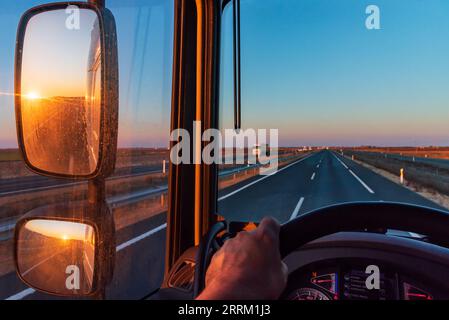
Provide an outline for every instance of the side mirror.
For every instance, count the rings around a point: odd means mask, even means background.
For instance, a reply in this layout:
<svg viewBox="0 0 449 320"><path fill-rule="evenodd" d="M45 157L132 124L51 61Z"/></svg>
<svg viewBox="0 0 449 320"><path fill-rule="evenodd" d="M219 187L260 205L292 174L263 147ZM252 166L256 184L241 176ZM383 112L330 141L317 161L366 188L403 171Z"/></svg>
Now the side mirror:
<svg viewBox="0 0 449 320"><path fill-rule="evenodd" d="M17 223L15 231L15 260L17 272L22 281L34 288L45 293L61 296L76 297L92 296L101 291L112 277L115 254L114 227L111 215L103 214L110 219L100 224L95 223L88 217L93 216L92 207L87 204L82 203L74 205L59 205L40 208L30 212Z"/></svg>
<svg viewBox="0 0 449 320"><path fill-rule="evenodd" d="M36 173L54 177L77 179L90 179L101 176L106 177L114 172L117 143L118 119L118 71L116 29L114 18L109 11L84 2L70 2L45 5L31 9L23 15L18 28L16 51L15 76L15 103L18 140L23 157L28 167Z"/></svg>

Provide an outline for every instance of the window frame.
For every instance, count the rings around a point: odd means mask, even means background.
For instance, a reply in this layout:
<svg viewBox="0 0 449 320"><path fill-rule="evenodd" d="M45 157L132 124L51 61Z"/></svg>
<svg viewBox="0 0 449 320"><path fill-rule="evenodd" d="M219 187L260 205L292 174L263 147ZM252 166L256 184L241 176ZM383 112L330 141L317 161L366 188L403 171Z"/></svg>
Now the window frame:
<svg viewBox="0 0 449 320"><path fill-rule="evenodd" d="M202 120L202 131L218 127L218 101L219 59L221 0L175 0L175 5L173 61L172 100L172 111L171 130L186 129L193 137L193 121ZM216 165L189 165L185 164L175 165L171 163L169 177L169 205L167 221L167 235L165 276L166 280L170 271L182 254L191 247L196 246L212 225L217 221L216 212L217 179L218 171ZM171 141L171 148L177 143Z"/></svg>

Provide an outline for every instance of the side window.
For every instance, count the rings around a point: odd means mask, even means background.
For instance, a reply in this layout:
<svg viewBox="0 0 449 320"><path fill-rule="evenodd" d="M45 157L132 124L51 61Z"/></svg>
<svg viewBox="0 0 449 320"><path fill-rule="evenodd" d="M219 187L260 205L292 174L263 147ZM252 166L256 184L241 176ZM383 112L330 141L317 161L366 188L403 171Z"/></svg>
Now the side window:
<svg viewBox="0 0 449 320"><path fill-rule="evenodd" d="M112 178L108 183L108 201L113 208L117 234L116 239L117 248L116 265L113 282L107 290L107 298L120 299L137 299L145 296L159 288L163 280L168 183L169 137L170 131L172 54L173 32L173 1L135 1L125 5L119 0L109 0L108 5L116 19L119 45L120 81L120 115L117 165L115 175L122 178Z"/></svg>
<svg viewBox="0 0 449 320"><path fill-rule="evenodd" d="M116 229L116 263L113 281L106 290L106 299L136 299L143 298L157 289L163 280L167 202L167 186L169 151L173 27L173 1L132 1L108 0L107 5L114 15L117 24L120 82L119 142L115 174L106 181L107 201L113 212ZM13 246L12 236L16 220L32 209L55 203L79 200L86 197L87 183L47 178L31 173L25 166L18 151L15 126L14 105L14 49L17 25L22 14L29 8L45 2L41 0L27 0L16 4L5 2L0 3L0 47L3 54L0 60L0 299L46 299L50 297L29 288L18 279L14 269ZM94 98L99 94L101 68L96 67L97 56L92 56L89 80L90 96ZM94 146L97 136L93 134L89 138Z"/></svg>

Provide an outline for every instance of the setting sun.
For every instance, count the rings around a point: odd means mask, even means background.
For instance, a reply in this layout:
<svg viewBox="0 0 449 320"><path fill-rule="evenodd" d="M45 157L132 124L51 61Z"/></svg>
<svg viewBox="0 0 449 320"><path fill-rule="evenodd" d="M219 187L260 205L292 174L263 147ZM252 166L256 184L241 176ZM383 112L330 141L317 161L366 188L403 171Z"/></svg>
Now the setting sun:
<svg viewBox="0 0 449 320"><path fill-rule="evenodd" d="M27 99L32 100L36 100L41 98L39 94L36 92L31 92L27 94L26 97Z"/></svg>

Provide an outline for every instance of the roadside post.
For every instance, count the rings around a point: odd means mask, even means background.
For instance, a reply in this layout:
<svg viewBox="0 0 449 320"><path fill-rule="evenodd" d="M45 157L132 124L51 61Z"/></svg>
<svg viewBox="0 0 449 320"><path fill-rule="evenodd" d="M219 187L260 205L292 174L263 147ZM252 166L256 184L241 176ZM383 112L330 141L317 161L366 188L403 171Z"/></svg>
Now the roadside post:
<svg viewBox="0 0 449 320"><path fill-rule="evenodd" d="M404 184L404 170L402 167L400 170L400 183L403 184Z"/></svg>

